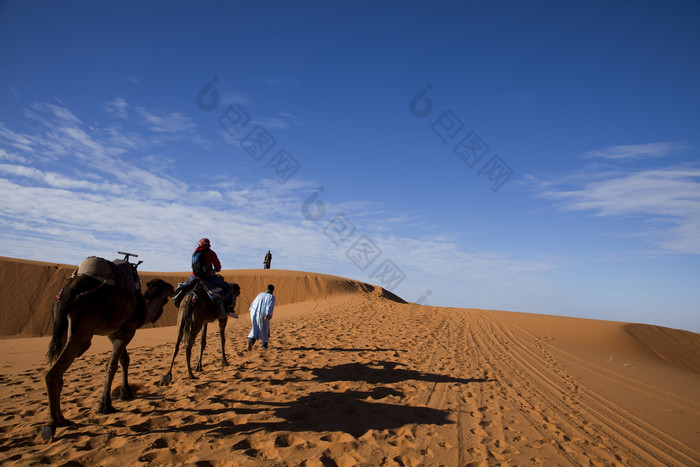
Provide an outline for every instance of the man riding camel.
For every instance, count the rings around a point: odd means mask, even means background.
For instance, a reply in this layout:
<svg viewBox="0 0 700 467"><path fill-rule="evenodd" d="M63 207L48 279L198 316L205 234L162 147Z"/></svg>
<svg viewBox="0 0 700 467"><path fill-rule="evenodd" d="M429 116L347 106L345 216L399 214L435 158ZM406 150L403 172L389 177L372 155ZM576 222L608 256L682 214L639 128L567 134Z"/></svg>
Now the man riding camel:
<svg viewBox="0 0 700 467"><path fill-rule="evenodd" d="M208 238L203 238L199 240L198 245L192 256L192 264L193 276L199 277L205 284L210 291L220 296L228 315L236 316L233 310L233 299L231 287L222 277L216 274L221 270L221 265L217 255L211 248L210 242Z"/></svg>

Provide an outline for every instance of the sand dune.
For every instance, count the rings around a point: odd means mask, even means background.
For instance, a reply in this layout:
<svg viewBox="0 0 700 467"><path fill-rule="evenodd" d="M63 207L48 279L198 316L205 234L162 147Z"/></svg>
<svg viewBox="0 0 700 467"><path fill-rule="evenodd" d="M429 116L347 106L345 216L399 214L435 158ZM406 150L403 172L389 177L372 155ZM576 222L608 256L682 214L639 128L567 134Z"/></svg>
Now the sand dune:
<svg viewBox="0 0 700 467"><path fill-rule="evenodd" d="M224 465L700 465L700 347L697 334L652 326L485 310L426 307L406 303L378 288L338 277L294 271L225 271L225 277L241 284L240 319L229 321L227 339L230 366L221 367L216 326L210 326L204 370L195 381L185 379L184 357L178 357L171 386L155 385L168 367L176 328L140 329L130 347L132 380L138 397L130 402L115 399L116 415L96 414L109 347L106 337L94 337L91 349L74 363L66 375L62 402L65 415L77 424L59 429L53 443L41 444L38 432L47 416L43 377L48 337L17 337L41 334L53 296L72 267L7 259L0 261L2 292L3 334L15 336L0 340L1 363L0 370L0 461L4 465L130 465L138 463ZM271 349L243 351L250 321L244 312L248 303L269 281L277 285L278 312L272 323ZM175 309L168 310L162 324L174 324ZM162 274L174 284L186 275Z"/></svg>

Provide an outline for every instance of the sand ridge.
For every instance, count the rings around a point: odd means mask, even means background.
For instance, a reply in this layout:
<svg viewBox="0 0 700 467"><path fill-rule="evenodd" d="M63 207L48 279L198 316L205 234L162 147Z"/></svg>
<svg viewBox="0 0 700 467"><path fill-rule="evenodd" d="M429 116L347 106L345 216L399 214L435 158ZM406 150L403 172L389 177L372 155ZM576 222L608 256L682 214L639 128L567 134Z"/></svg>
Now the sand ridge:
<svg viewBox="0 0 700 467"><path fill-rule="evenodd" d="M49 338L0 339L4 360L0 369L0 461L3 465L64 464L81 465L168 464L231 465L700 465L700 375L683 364L672 364L674 348L645 341L644 332L629 333L626 324L483 310L425 307L394 300L379 289L351 282L327 282L311 273L284 272L298 286L317 288L311 293L292 291L290 303L281 303L272 325L271 349L245 352L245 339L250 323L245 313L227 327L229 366L221 367L216 325L210 327L204 369L197 380L185 380L184 356L178 356L170 387L156 384L168 367L176 330L173 326L139 330L129 348L136 400L126 402L118 399L118 378L112 390L117 414L101 415L96 412L108 353L107 338L95 337L92 348L72 365L66 375L62 403L65 414L77 425L59 429L52 444L41 444L37 434L46 417L43 355ZM251 270L249 298L271 277ZM680 352L685 356L694 341L689 337ZM663 335L674 336L674 330L660 330Z"/></svg>

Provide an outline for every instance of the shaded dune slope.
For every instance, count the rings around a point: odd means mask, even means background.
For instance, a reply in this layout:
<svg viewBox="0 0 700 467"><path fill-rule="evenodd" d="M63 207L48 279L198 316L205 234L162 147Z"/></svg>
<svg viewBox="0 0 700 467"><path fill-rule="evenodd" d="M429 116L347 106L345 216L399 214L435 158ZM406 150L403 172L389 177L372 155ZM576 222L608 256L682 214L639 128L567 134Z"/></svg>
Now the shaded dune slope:
<svg viewBox="0 0 700 467"><path fill-rule="evenodd" d="M3 311L0 315L0 337L31 337L50 335L52 323L51 311L55 296L78 266L0 257L0 301ZM336 276L298 271L274 270L225 270L221 272L226 281L238 283L241 288L241 295L236 306L237 313L244 313L257 294L265 290L267 284L275 284L277 302L284 305L321 300L331 301L349 294L368 294L405 304L402 299L380 287ZM180 282L188 280L188 273L160 273L141 271L140 277L143 284L156 277L164 279L175 286ZM157 323L147 326L152 327L174 326L177 322L177 309L169 302Z"/></svg>
<svg viewBox="0 0 700 467"><path fill-rule="evenodd" d="M658 326L654 326L641 324L628 324L623 327L627 332L636 338L644 345L660 358L669 363L677 367L700 373L700 335L695 333Z"/></svg>

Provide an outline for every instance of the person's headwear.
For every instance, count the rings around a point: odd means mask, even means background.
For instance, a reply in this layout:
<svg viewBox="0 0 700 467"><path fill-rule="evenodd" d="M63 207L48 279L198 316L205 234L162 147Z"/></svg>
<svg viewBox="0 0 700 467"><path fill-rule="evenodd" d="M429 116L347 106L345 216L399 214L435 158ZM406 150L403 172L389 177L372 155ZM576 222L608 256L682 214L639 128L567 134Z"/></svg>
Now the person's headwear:
<svg viewBox="0 0 700 467"><path fill-rule="evenodd" d="M208 238L201 238L198 243L198 247L205 247L209 248L210 246L210 242Z"/></svg>

